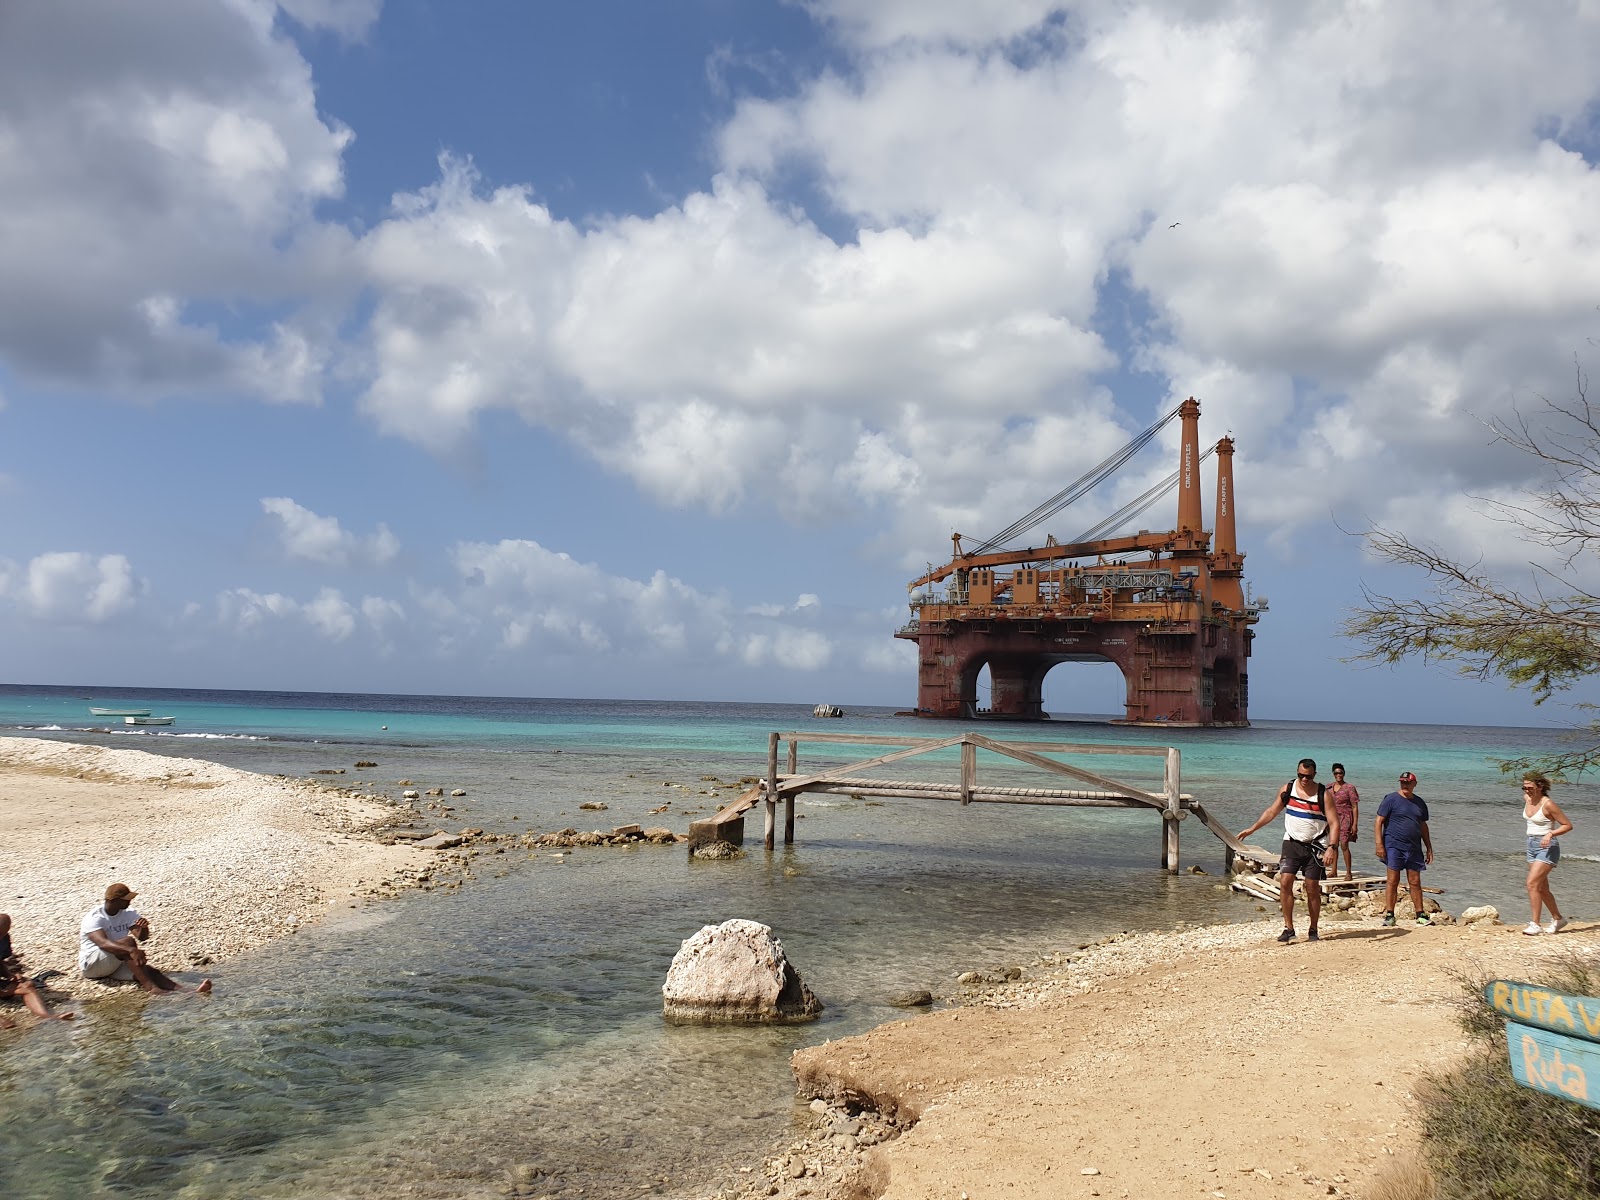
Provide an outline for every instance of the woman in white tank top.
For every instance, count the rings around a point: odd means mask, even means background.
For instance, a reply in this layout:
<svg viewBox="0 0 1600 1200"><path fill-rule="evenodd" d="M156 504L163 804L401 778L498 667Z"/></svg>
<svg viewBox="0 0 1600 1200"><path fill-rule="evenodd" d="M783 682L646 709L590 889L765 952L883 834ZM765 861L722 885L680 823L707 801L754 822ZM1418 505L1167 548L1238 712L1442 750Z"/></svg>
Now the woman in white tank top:
<svg viewBox="0 0 1600 1200"><path fill-rule="evenodd" d="M1560 808L1549 796L1550 780L1540 772L1530 771L1525 774L1522 786L1523 812L1526 824L1528 872L1526 886L1531 909L1531 921L1522 931L1526 935L1555 934L1567 925L1567 921L1561 914L1549 886L1549 874L1559 862L1560 852L1559 837L1571 831L1572 825ZM1550 922L1540 925L1541 909L1549 911Z"/></svg>

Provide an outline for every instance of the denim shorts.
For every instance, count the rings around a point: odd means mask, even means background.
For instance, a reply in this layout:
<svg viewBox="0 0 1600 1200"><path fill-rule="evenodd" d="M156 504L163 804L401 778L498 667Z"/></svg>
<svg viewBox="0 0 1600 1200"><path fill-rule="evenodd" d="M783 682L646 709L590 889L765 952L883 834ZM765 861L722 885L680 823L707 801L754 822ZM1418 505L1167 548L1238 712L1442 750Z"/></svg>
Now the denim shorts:
<svg viewBox="0 0 1600 1200"><path fill-rule="evenodd" d="M1560 853L1560 847L1558 839L1552 838L1548 848L1541 845L1543 835L1530 835L1527 839L1527 861L1531 863L1538 862L1550 863L1553 867L1559 863Z"/></svg>
<svg viewBox="0 0 1600 1200"><path fill-rule="evenodd" d="M1421 844L1390 843L1385 846L1385 865L1388 871L1420 872L1428 868Z"/></svg>

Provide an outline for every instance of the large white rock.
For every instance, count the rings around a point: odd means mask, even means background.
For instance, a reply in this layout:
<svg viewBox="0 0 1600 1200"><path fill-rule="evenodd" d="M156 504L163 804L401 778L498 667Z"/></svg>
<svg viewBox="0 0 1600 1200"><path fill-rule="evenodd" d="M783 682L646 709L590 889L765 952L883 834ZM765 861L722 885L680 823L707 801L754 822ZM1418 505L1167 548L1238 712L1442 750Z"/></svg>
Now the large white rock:
<svg viewBox="0 0 1600 1200"><path fill-rule="evenodd" d="M736 918L714 926L709 924L682 944L671 965L663 989L663 1016L677 1023L780 1023L813 1020L823 1008L787 959L781 944L768 925Z"/></svg>
<svg viewBox="0 0 1600 1200"><path fill-rule="evenodd" d="M1497 909L1493 906L1487 905L1465 909L1460 915L1461 924L1468 925L1480 922L1496 923L1499 915Z"/></svg>

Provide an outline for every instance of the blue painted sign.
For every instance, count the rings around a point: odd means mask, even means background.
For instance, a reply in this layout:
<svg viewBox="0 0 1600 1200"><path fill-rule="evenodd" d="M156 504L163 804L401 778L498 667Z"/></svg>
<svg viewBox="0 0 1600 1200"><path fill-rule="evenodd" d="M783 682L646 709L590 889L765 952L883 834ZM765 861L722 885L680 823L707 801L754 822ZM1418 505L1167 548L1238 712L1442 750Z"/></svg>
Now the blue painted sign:
<svg viewBox="0 0 1600 1200"><path fill-rule="evenodd" d="M1508 1022L1506 1028L1512 1073L1517 1082L1527 1088L1559 1096L1594 1109L1600 1109L1600 1045L1536 1027Z"/></svg>
<svg viewBox="0 0 1600 1200"><path fill-rule="evenodd" d="M1557 993L1535 985L1513 981L1497 980L1486 984L1483 989L1484 1000L1495 1010L1510 1019L1524 1024L1590 1041L1600 1042L1600 998Z"/></svg>

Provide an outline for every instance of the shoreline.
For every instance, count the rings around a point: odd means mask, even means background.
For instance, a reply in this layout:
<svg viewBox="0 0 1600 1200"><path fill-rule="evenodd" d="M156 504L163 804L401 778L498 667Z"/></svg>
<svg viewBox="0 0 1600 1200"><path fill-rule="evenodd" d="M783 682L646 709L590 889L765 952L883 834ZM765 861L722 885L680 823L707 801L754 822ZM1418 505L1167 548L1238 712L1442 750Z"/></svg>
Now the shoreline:
<svg viewBox="0 0 1600 1200"><path fill-rule="evenodd" d="M795 1052L791 1062L800 1099L759 1163L727 1164L670 1196L839 1200L957 1195L979 1197L1175 1195L1269 1197L1286 1177L1326 1195L1359 1195L1396 1151L1416 1142L1408 1086L1420 1071L1446 1065L1463 1044L1451 1021L1452 973L1470 959L1504 974L1568 952L1592 952L1593 922L1579 922L1560 938L1517 937L1515 925L1381 929L1370 915L1326 912L1321 944L1276 945L1277 918L1120 934L1035 958L1013 979L952 973L939 1008ZM204 761L50 740L10 738L0 745L0 877L15 885L1 899L30 972L52 967L69 973L47 987L53 1003L114 995L124 990L76 978L77 924L113 878L131 884L154 927L152 961L192 981L203 959L223 963L317 920L412 886L452 886L436 875L457 870L467 879L477 847L421 852L408 841L385 845L377 831L436 818L414 803L309 780L261 775ZM509 1195L537 1195L524 1189L513 1172Z"/></svg>
<svg viewBox="0 0 1600 1200"><path fill-rule="evenodd" d="M0 742L0 879L7 881L0 908L12 915L14 943L30 974L47 968L64 972L44 986L54 1005L63 993L77 1000L98 999L134 987L83 980L77 972L78 925L112 881L125 882L139 894L133 906L150 919L153 931L148 947L152 962L182 979L281 938L345 905L414 885L419 872L438 869L440 858L362 836L420 815L408 806L310 781L261 775L201 760L52 740L9 737Z"/></svg>
<svg viewBox="0 0 1600 1200"><path fill-rule="evenodd" d="M1516 975L1570 955L1600 955L1591 938L1524 938L1514 924L1383 928L1373 918L1340 915L1324 921L1322 942L1277 945L1278 919L1119 935L1037 961L1018 979L967 986L949 1006L797 1051L791 1061L800 1103L810 1099L810 1129L718 1189L695 1193L724 1200L906 1200L937 1195L979 1198L1198 1196L1264 1200L1311 1184L1307 1195L1359 1196L1418 1144L1412 1084L1424 1074L1450 1067L1468 1044L1454 1021L1463 976ZM1579 934L1600 929L1587 920L1568 927Z"/></svg>

